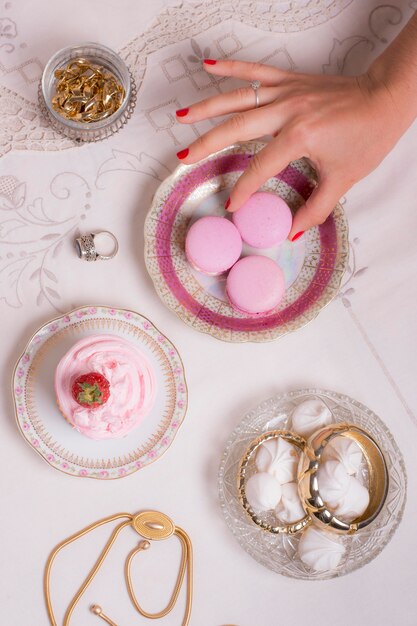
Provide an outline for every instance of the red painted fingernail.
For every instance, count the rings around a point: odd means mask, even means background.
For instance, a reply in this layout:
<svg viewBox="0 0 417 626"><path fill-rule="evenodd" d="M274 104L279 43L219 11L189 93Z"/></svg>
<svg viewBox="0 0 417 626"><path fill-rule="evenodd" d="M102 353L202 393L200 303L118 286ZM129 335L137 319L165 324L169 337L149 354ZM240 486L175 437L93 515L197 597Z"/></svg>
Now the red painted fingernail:
<svg viewBox="0 0 417 626"><path fill-rule="evenodd" d="M177 158L181 160L187 157L189 153L189 149L187 148L178 152L176 156L177 156Z"/></svg>
<svg viewBox="0 0 417 626"><path fill-rule="evenodd" d="M305 231L301 231L297 233L292 237L291 242L292 240L292 242L296 240L303 235Z"/></svg>
<svg viewBox="0 0 417 626"><path fill-rule="evenodd" d="M216 60L210 59L204 59L204 63L208 65L214 65L218 62Z"/></svg>
<svg viewBox="0 0 417 626"><path fill-rule="evenodd" d="M229 208L230 204L231 203L230 198L228 198L225 204L225 209L227 210Z"/></svg>
<svg viewBox="0 0 417 626"><path fill-rule="evenodd" d="M189 112L189 108L184 108L176 111L176 115L179 117L185 117L188 113Z"/></svg>

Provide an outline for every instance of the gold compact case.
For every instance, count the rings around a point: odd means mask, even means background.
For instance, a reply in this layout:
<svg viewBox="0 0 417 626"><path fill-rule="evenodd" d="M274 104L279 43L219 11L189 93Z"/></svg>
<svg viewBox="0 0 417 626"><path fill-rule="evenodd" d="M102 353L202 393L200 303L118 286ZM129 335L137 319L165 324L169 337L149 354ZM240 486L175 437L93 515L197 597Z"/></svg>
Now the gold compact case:
<svg viewBox="0 0 417 626"><path fill-rule="evenodd" d="M315 524L338 533L351 535L364 528L374 521L381 511L387 497L389 481L387 465L382 451L371 435L356 425L344 423L338 423L324 427L314 433L308 440L300 460L298 477L299 485L299 493L305 507ZM338 518L327 506L320 494L317 473L320 466L323 451L332 439L340 436L352 439L359 445L367 463L369 480L369 505L363 514L352 522L348 522Z"/></svg>
<svg viewBox="0 0 417 626"><path fill-rule="evenodd" d="M244 455L240 463L238 473L238 493L239 499L244 509L253 522L262 529L274 534L294 534L301 531L312 522L307 512L303 518L292 523L286 524L278 524L268 521L253 510L248 501L246 495L246 483L248 476L252 475L253 471L255 457L259 447L267 441L279 438L283 439L304 453L306 446L306 440L302 437L288 430L275 430L266 432L251 442Z"/></svg>

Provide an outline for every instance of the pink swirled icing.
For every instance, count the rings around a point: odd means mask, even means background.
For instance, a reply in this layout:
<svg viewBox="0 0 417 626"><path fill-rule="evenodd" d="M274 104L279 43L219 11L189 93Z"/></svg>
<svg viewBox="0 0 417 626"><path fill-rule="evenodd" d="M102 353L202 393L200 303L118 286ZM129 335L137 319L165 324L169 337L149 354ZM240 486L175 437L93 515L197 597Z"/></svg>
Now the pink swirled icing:
<svg viewBox="0 0 417 626"><path fill-rule="evenodd" d="M111 335L94 335L78 341L63 357L56 368L55 379L55 388L58 405L66 418L79 432L93 439L107 439L123 437L139 425L142 420L151 410L155 399L156 382L152 368L145 355L133 345L120 337ZM80 406L73 398L71 389L76 377L89 372L99 372L110 382L110 397L104 405L93 409Z"/></svg>

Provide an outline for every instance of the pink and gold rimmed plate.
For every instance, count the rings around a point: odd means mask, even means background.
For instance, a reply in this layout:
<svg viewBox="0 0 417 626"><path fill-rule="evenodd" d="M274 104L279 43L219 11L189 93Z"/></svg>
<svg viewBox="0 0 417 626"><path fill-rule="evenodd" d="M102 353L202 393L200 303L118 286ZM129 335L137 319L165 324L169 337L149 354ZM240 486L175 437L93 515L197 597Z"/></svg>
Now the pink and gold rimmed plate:
<svg viewBox="0 0 417 626"><path fill-rule="evenodd" d="M232 187L255 153L264 147L264 142L252 141L227 148L193 165L181 165L158 188L145 223L145 260L148 271L163 302L185 322L197 330L208 333L219 339L234 342L251 341L260 342L273 340L308 323L337 295L348 260L348 224L342 207L339 203L324 224L310 230L294 243L287 241L267 251L254 250L245 245L243 254L265 254L275 259L284 271L287 293L278 308L267 315L249 317L239 313L230 306L225 295L225 276L209 277L193 270L186 260L184 250L187 229L194 220L206 214L225 215L224 204ZM261 189L282 196L294 213L312 193L316 183L314 170L304 158L293 162L284 170L266 182Z"/></svg>
<svg viewBox="0 0 417 626"><path fill-rule="evenodd" d="M31 447L53 467L73 476L106 479L120 478L133 473L160 458L172 443L185 415L187 407L187 388L183 364L175 346L145 317L132 311L101 306L89 306L80 308L46 323L34 334L16 365L13 377L13 391L17 423L22 434ZM88 335L109 334L119 336L137 346L148 358L155 374L157 390L155 402L151 412L140 425L124 438L98 441L87 438L71 427L62 416L56 403L54 387L54 373L59 360L75 342Z"/></svg>

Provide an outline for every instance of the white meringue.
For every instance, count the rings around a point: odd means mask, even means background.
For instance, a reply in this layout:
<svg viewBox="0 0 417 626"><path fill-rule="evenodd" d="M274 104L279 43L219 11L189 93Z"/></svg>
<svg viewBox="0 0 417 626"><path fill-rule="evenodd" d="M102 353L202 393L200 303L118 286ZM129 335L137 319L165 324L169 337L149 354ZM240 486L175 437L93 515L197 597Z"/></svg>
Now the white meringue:
<svg viewBox="0 0 417 626"><path fill-rule="evenodd" d="M343 465L337 461L329 460L321 464L317 472L318 485L321 497L328 507L333 511L341 504L347 493L349 486L349 481L351 477L348 475Z"/></svg>
<svg viewBox="0 0 417 626"><path fill-rule="evenodd" d="M299 459L298 449L292 444L281 437L268 440L259 446L256 456L255 461L256 466L259 472L267 472L272 475L282 484L294 481L297 476L297 471Z"/></svg>
<svg viewBox="0 0 417 626"><path fill-rule="evenodd" d="M311 526L304 531L299 542L298 549L298 553L301 561L314 570L322 572L336 569L340 562L345 552L345 547L338 536L318 529L313 526Z"/></svg>
<svg viewBox="0 0 417 626"><path fill-rule="evenodd" d="M301 520L307 515L302 505L302 503L298 493L298 485L294 482L290 482L282 485L282 495L281 500L276 507L275 510L277 516L283 523L288 524Z"/></svg>
<svg viewBox="0 0 417 626"><path fill-rule="evenodd" d="M319 399L311 399L303 402L295 408L292 414L292 430L293 430L304 437L308 437L314 432L322 427L331 423L332 421L332 414L328 407Z"/></svg>
<svg viewBox="0 0 417 626"><path fill-rule="evenodd" d="M273 509L276 507L281 498L281 485L272 475L263 472L254 474L247 480L245 489L246 493L246 497L251 507L255 513L261 512Z"/></svg>
<svg viewBox="0 0 417 626"><path fill-rule="evenodd" d="M355 477L351 476L348 483L348 488L344 496L333 511L335 515L344 521L350 522L362 515L368 507L370 498L368 489L359 482Z"/></svg>
<svg viewBox="0 0 417 626"><path fill-rule="evenodd" d="M348 474L353 475L358 472L364 457L360 446L352 439L342 436L337 436L329 442L324 449L322 457L322 461L335 460L341 463L345 468Z"/></svg>

